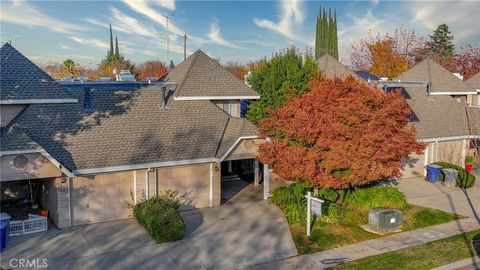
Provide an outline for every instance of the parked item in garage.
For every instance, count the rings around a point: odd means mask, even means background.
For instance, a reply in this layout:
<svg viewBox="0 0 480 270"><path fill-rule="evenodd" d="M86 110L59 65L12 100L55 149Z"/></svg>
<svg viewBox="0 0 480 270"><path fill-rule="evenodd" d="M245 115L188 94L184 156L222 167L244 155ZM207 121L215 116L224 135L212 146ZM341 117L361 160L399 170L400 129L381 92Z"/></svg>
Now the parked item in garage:
<svg viewBox="0 0 480 270"><path fill-rule="evenodd" d="M444 174L445 175L443 184L445 185L443 186L450 188L454 188L456 185L456 180L458 175L458 171L454 169L450 168L445 168L447 169L442 169L442 171Z"/></svg>
<svg viewBox="0 0 480 270"><path fill-rule="evenodd" d="M9 234L9 225L11 218L8 214L4 213L0 213L0 224L1 222L0 229L0 252L3 252L4 248L5 249Z"/></svg>
<svg viewBox="0 0 480 270"><path fill-rule="evenodd" d="M427 174L427 181L431 182L432 183L439 181L442 167L438 165L432 164L428 164L427 166L426 164Z"/></svg>
<svg viewBox="0 0 480 270"><path fill-rule="evenodd" d="M43 209L41 210L40 211L40 216L47 217L48 219L49 211L48 209Z"/></svg>

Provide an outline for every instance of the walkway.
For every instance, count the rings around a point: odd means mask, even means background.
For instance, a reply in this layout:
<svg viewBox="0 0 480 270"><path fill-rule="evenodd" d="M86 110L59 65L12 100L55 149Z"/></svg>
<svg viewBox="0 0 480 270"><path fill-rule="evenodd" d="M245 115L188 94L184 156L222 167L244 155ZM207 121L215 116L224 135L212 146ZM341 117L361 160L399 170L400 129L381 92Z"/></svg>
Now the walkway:
<svg viewBox="0 0 480 270"><path fill-rule="evenodd" d="M415 246L438 240L473 230L480 229L480 225L472 218L462 219L462 220L420 229L412 231L401 233L387 237L367 241L321 252L299 256L273 262L248 267L247 269L270 269L274 270L281 269L322 269L366 257Z"/></svg>

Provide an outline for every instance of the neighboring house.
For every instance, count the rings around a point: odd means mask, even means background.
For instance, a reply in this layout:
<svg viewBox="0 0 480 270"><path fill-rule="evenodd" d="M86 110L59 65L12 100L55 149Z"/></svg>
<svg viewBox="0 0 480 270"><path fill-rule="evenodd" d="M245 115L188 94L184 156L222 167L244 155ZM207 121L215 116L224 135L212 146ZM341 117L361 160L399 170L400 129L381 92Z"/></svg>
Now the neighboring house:
<svg viewBox="0 0 480 270"><path fill-rule="evenodd" d="M2 92L1 167L2 199L7 195L5 187L26 179L35 179L41 185L39 197L42 205L50 210L50 217L59 228L127 218L132 214L127 203L142 201L166 189L176 189L182 198L182 209L219 206L221 198L221 176L225 174L251 172L258 184L260 176L259 162L255 160L256 146L260 142L256 127L245 119L240 118L240 100L259 99L259 95L201 51L195 52L158 82L153 83L115 82L58 83L7 43L1 47L1 88ZM267 174L264 178L266 197L269 190ZM263 168L268 173L268 165Z"/></svg>
<svg viewBox="0 0 480 270"><path fill-rule="evenodd" d="M336 77L343 78L345 78L351 76L358 79L362 79L362 77L358 75L347 67L334 58L328 54L323 55L323 56L316 60L317 65L321 73L321 75L326 77L327 78L332 79Z"/></svg>
<svg viewBox="0 0 480 270"><path fill-rule="evenodd" d="M478 93L474 88L458 77L430 58L428 58L406 71L410 74L409 78L414 81L430 82L431 84L430 94L433 96L450 96L460 103L472 106L477 105L478 97L477 99Z"/></svg>
<svg viewBox="0 0 480 270"><path fill-rule="evenodd" d="M366 72L353 72L332 57L325 55L317 61L322 75L328 78L353 76L374 83L378 82L378 86L386 91L401 88L404 96L413 112L411 123L416 128L417 140L426 143L426 148L424 154L420 155L413 154L403 162L401 168L402 178L425 176L425 165L437 161L444 161L463 166L466 155L471 151L470 146L474 139L480 138L480 114L476 108L465 106L454 99L459 95L473 94L474 89L431 59L424 60L402 74L394 80L378 80ZM467 116L467 108L470 113Z"/></svg>

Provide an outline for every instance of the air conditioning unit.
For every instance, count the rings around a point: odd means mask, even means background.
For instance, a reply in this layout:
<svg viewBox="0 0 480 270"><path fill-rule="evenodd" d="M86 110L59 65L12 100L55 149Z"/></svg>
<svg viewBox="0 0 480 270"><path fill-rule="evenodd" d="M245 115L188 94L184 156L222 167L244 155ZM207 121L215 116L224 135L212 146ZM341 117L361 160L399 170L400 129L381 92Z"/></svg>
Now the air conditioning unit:
<svg viewBox="0 0 480 270"><path fill-rule="evenodd" d="M369 225L381 232L387 233L395 231L400 230L403 224L403 213L399 210L383 208L371 208L369 211Z"/></svg>

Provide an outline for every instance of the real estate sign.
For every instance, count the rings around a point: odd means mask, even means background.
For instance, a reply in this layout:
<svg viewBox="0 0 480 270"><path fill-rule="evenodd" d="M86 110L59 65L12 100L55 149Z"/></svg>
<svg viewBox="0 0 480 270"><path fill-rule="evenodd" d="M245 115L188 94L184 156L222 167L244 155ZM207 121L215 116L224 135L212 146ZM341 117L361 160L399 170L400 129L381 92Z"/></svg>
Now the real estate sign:
<svg viewBox="0 0 480 270"><path fill-rule="evenodd" d="M318 217L320 217L322 213L322 204L324 201L318 198L313 197L311 196L311 192L308 192L306 197L307 199L307 236L310 236L311 226L311 216L312 214Z"/></svg>

